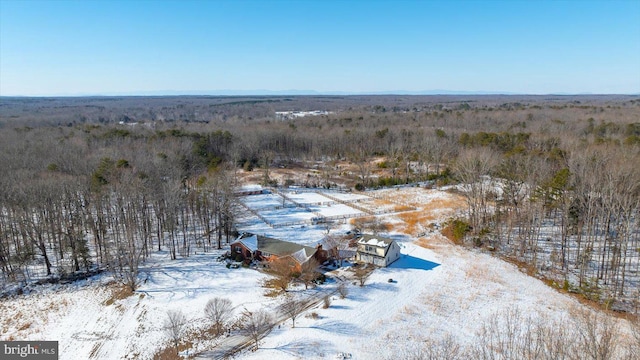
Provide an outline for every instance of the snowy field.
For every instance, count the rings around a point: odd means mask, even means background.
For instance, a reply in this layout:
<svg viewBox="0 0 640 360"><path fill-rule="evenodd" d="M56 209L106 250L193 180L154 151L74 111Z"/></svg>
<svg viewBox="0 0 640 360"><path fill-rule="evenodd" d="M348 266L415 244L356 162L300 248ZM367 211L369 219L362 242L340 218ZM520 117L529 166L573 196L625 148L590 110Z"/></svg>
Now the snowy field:
<svg viewBox="0 0 640 360"><path fill-rule="evenodd" d="M240 199L244 205L259 213L266 222L254 215L249 214L239 220L239 228L244 231L286 240L304 245L313 246L321 242L327 234L327 228L330 227L330 231L345 231L349 229L347 221L350 218L365 215L362 211L351 206L334 201L330 197L339 199L346 202L373 198L358 194L331 192L326 192L326 196L312 191L292 190L283 192L285 197L278 194L265 194L245 196ZM328 224L314 224L313 219L323 217L338 220ZM283 202L287 205L283 208ZM300 205L296 206L294 202Z"/></svg>
<svg viewBox="0 0 640 360"><path fill-rule="evenodd" d="M402 214L383 215L384 221L396 226L388 235L400 242L402 257L389 267L375 270L362 288L349 279L350 271L346 266L328 275L336 280L314 289L306 290L298 285L291 290L296 296L303 297L334 290L343 278L349 294L344 299L334 294L328 309L321 305L308 310L296 319L296 327L292 328L291 321L284 321L260 342L260 348L255 351L243 350L235 359L334 359L338 353L350 354L352 359L402 359L409 355L403 351L424 345L425 340L436 341L450 337L462 344L471 344L482 323L508 308L515 307L527 315L561 319L567 317L570 309L583 307L576 300L547 286L541 281L526 275L510 264L485 254L454 246L436 232L418 240L411 236ZM59 340L61 359L152 359L157 352L172 345L162 326L168 310L182 310L189 321L187 338L191 344L184 357L215 349L219 340L203 334L207 327L203 312L206 302L213 297L224 297L233 301L236 316L244 309L270 311L283 301L283 297L267 297L261 284L269 276L249 268L227 269L217 258L227 248L172 261L167 253L157 253L141 268L139 289L132 296L120 296L107 274L69 285L48 285L39 287L27 295L1 300L0 340ZM459 198L443 191L407 188L380 192L387 196L396 195L399 202L419 207L415 215L428 222L443 222L459 210ZM285 228L273 228L254 216L247 216L240 229L300 243L315 244L327 234L323 225L301 225ZM247 196L246 204L254 209L267 208L264 215L273 211L274 196ZM300 208L285 208L281 216L305 219L312 213ZM331 228L331 232L345 231L349 226L345 224ZM317 194L309 193L308 199L300 192L301 200L313 200ZM339 211L335 204L325 208Z"/></svg>
<svg viewBox="0 0 640 360"><path fill-rule="evenodd" d="M285 194L288 198L297 203L304 204L308 204L323 203L332 201L326 197L314 192L304 192L292 191Z"/></svg>
<svg viewBox="0 0 640 360"><path fill-rule="evenodd" d="M325 206L315 207L311 210L325 217L333 217L337 216L337 217L345 215L363 215L363 212L347 205L338 203L334 204Z"/></svg>
<svg viewBox="0 0 640 360"><path fill-rule="evenodd" d="M327 192L326 194L332 197L340 200L346 202L356 202L368 199L370 199L370 197L364 194L358 193L352 193L332 192Z"/></svg>
<svg viewBox="0 0 640 360"><path fill-rule="evenodd" d="M141 285L134 295L121 299L117 295L117 286L109 285L110 277L100 276L88 282L82 281L68 286L44 286L31 295L3 301L0 305L2 316L2 339L39 340L45 339L58 340L61 359L94 359L151 358L161 345L168 344L167 335L162 329L167 310L182 310L190 322L190 331L204 330L204 308L208 300L216 296L230 298L236 308L245 307L251 310L272 305L276 299L264 297L260 283L266 276L252 269L227 269L224 263L215 260L223 251L217 251L206 254L201 254L182 259L171 261L168 254L156 254L141 270ZM200 346L213 345L204 341Z"/></svg>
<svg viewBox="0 0 640 360"><path fill-rule="evenodd" d="M285 208L272 210L272 209L261 211L260 210L260 214L271 223L277 226L281 226L288 223L306 222L310 222L312 218L317 217L317 215L310 211L306 211L305 209L299 208L293 208Z"/></svg>
<svg viewBox="0 0 640 360"><path fill-rule="evenodd" d="M581 306L578 302L549 288L541 282L522 273L512 265L486 255L460 251L445 245L436 252L407 243L403 246L401 259L388 268L376 270L364 287L351 285L346 299L334 296L330 308L318 307L307 312L316 312L319 318L303 317L296 321L296 327L292 329L290 320L266 337L258 351L242 353L239 359L313 359L334 358L337 353L348 353L355 359L404 359L397 351L422 345L426 339L437 341L450 336L462 343L471 343L482 322L487 321L497 312L503 311L508 307L516 307L528 314L540 314L560 318L567 316L569 308ZM395 282L389 283L390 277Z"/></svg>
<svg viewBox="0 0 640 360"><path fill-rule="evenodd" d="M245 196L241 198L242 202L247 206L253 209L258 210L281 207L286 206L296 206L290 202L285 200L280 196L276 194L260 194L258 195Z"/></svg>

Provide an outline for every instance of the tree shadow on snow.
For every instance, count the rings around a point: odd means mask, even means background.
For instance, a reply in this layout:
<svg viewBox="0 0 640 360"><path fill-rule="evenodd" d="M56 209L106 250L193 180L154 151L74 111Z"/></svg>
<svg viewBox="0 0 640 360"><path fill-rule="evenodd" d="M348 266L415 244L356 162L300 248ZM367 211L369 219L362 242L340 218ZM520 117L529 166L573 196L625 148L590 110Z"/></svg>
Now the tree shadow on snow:
<svg viewBox="0 0 640 360"><path fill-rule="evenodd" d="M365 285L365 287L371 289L375 289L385 291L397 292L399 287L395 286L395 283L391 283L383 282L385 283L377 282L373 282Z"/></svg>
<svg viewBox="0 0 640 360"><path fill-rule="evenodd" d="M309 356L309 352L314 352L316 356L324 357L325 353L331 349L326 348L330 345L326 342L320 342L316 340L304 339L289 342L282 345L271 348L263 347L263 349L270 349L280 351L287 354L298 357L305 355Z"/></svg>
<svg viewBox="0 0 640 360"><path fill-rule="evenodd" d="M330 307L332 309L341 309L345 310L347 309L351 309L351 307L349 306L343 305L339 305L331 304Z"/></svg>
<svg viewBox="0 0 640 360"><path fill-rule="evenodd" d="M308 329L315 329L329 332L333 334L346 335L361 335L363 330L351 324L339 321L330 321L317 326L309 326Z"/></svg>

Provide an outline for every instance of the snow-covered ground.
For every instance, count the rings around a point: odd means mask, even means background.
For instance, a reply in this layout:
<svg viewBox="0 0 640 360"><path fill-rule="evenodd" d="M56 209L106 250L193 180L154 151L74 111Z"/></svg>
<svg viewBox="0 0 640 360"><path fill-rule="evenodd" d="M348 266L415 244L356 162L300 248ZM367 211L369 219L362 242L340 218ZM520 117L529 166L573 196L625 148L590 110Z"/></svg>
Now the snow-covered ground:
<svg viewBox="0 0 640 360"><path fill-rule="evenodd" d="M406 234L402 214L383 215L385 221L397 226L387 235L400 242L402 257L389 267L375 270L362 288L350 280L346 281L348 293L345 299L333 294L329 308L318 307L308 310L296 319L296 328L291 328L291 321L285 321L262 340L257 351L245 350L235 356L240 359L310 359L333 358L339 353L351 354L353 359L398 358L397 350L423 345L425 340L436 341L450 336L461 344L471 344L482 323L509 307L517 307L527 314L561 318L572 308L582 307L576 300L519 271L515 266L485 254L454 246L436 232L420 240ZM141 269L141 285L134 295L121 298L106 274L65 286L42 286L30 294L2 300L0 304L0 340L59 340L61 359L118 359L127 358L150 359L157 351L170 346L170 340L162 326L168 310L182 310L189 321L189 335L184 337L193 344L188 355L215 348L216 340L208 336L196 335L205 331L204 306L212 297L225 297L232 301L238 315L241 310L274 309L284 297L267 297L261 284L268 276L252 268L229 269L216 259L225 249L171 261L167 253L156 253ZM459 210L459 198L446 192L419 188L380 191L379 195L394 196L401 203L419 207L414 217L429 222L442 222ZM302 225L286 228L273 228L248 216L241 229L300 243L316 243L327 233L323 225ZM266 208L275 201L272 196L247 197L247 205L255 209ZM319 289L305 291L303 287L294 288L294 293L301 297L316 291L336 289L336 282L330 282ZM295 207L282 209L291 217L307 218L311 212ZM330 274L334 279L347 279L351 271L344 267ZM340 225L330 231L344 231L349 225Z"/></svg>
<svg viewBox="0 0 640 360"><path fill-rule="evenodd" d="M258 352L244 352L239 359L262 359L266 358L289 359L311 359L332 358L339 353L348 353L355 359L400 359L395 352L399 349L421 347L425 340L436 341L451 337L461 344L471 344L482 323L489 321L495 313L515 307L527 314L538 314L556 318L566 316L570 308L581 306L577 301L550 288L540 281L523 274L514 266L487 255L465 251L448 245L441 245L434 251L409 243L403 243L402 257L388 268L376 270L363 287L351 284L346 299L334 296L330 307L326 309L319 307L308 312L316 312L319 318L301 317L293 329L289 321L264 339Z"/></svg>
<svg viewBox="0 0 640 360"><path fill-rule="evenodd" d="M265 289L260 286L266 275L251 269L227 269L224 262L218 262L217 257L224 251L216 251L206 254L198 254L188 258L171 261L166 253L155 254L141 270L141 285L134 295L121 299L117 295L119 288L111 284L108 276L96 277L88 283L84 281L65 286L48 286L38 289L36 293L0 302L2 340L58 340L61 359L92 359L152 358L155 352L169 344L167 335L163 328L167 310L181 310L189 321L190 331L197 331L205 328L204 309L208 300L214 297L225 297L230 299L238 310L244 308L251 310L269 306L278 300L263 296ZM212 345L203 341L200 346Z"/></svg>
<svg viewBox="0 0 640 360"><path fill-rule="evenodd" d="M264 209L275 208L286 206L294 206L294 204L288 201L283 201L283 198L276 194L261 194L257 195L245 196L241 198L243 202L247 206L253 209L258 210Z"/></svg>

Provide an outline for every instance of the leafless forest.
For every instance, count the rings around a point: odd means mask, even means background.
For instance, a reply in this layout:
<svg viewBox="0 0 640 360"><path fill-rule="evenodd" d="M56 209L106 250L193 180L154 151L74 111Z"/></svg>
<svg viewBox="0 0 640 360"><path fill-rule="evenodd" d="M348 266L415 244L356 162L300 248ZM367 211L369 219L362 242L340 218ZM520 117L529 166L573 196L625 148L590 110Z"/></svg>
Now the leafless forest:
<svg viewBox="0 0 640 360"><path fill-rule="evenodd" d="M640 96L319 96L315 97L145 97L103 98L0 98L0 263L4 293L35 281L59 281L107 270L134 289L136 285L138 265L154 251L169 251L172 257L188 256L196 249L219 247L233 235L239 210L233 195L238 173L257 172L265 185L338 186L356 190L405 184L456 185L468 202L466 217L449 222L450 237L464 245L482 248L519 263L533 275L547 278L550 284L581 295L611 308L638 314L640 293ZM270 177L270 169L316 169L317 178L292 179L284 183ZM276 118L275 111L323 110L330 114L283 120Z"/></svg>

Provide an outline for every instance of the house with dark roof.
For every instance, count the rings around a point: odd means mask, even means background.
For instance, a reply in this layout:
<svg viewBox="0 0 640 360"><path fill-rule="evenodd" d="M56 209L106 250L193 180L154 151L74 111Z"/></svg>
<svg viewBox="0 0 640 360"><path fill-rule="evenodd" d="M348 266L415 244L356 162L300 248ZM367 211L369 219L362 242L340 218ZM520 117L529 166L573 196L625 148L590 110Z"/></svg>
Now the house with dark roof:
<svg viewBox="0 0 640 360"><path fill-rule="evenodd" d="M367 234L361 234L357 242L356 261L363 262L379 266L384 268L400 258L400 248L397 242L391 239L381 237Z"/></svg>
<svg viewBox="0 0 640 360"><path fill-rule="evenodd" d="M321 265L327 258L327 252L323 250L321 245L315 248L264 236L248 233L242 233L231 245L231 253L235 256L234 254L240 254L244 260L269 261L273 261L279 259L289 258L294 262L301 265L313 258Z"/></svg>

